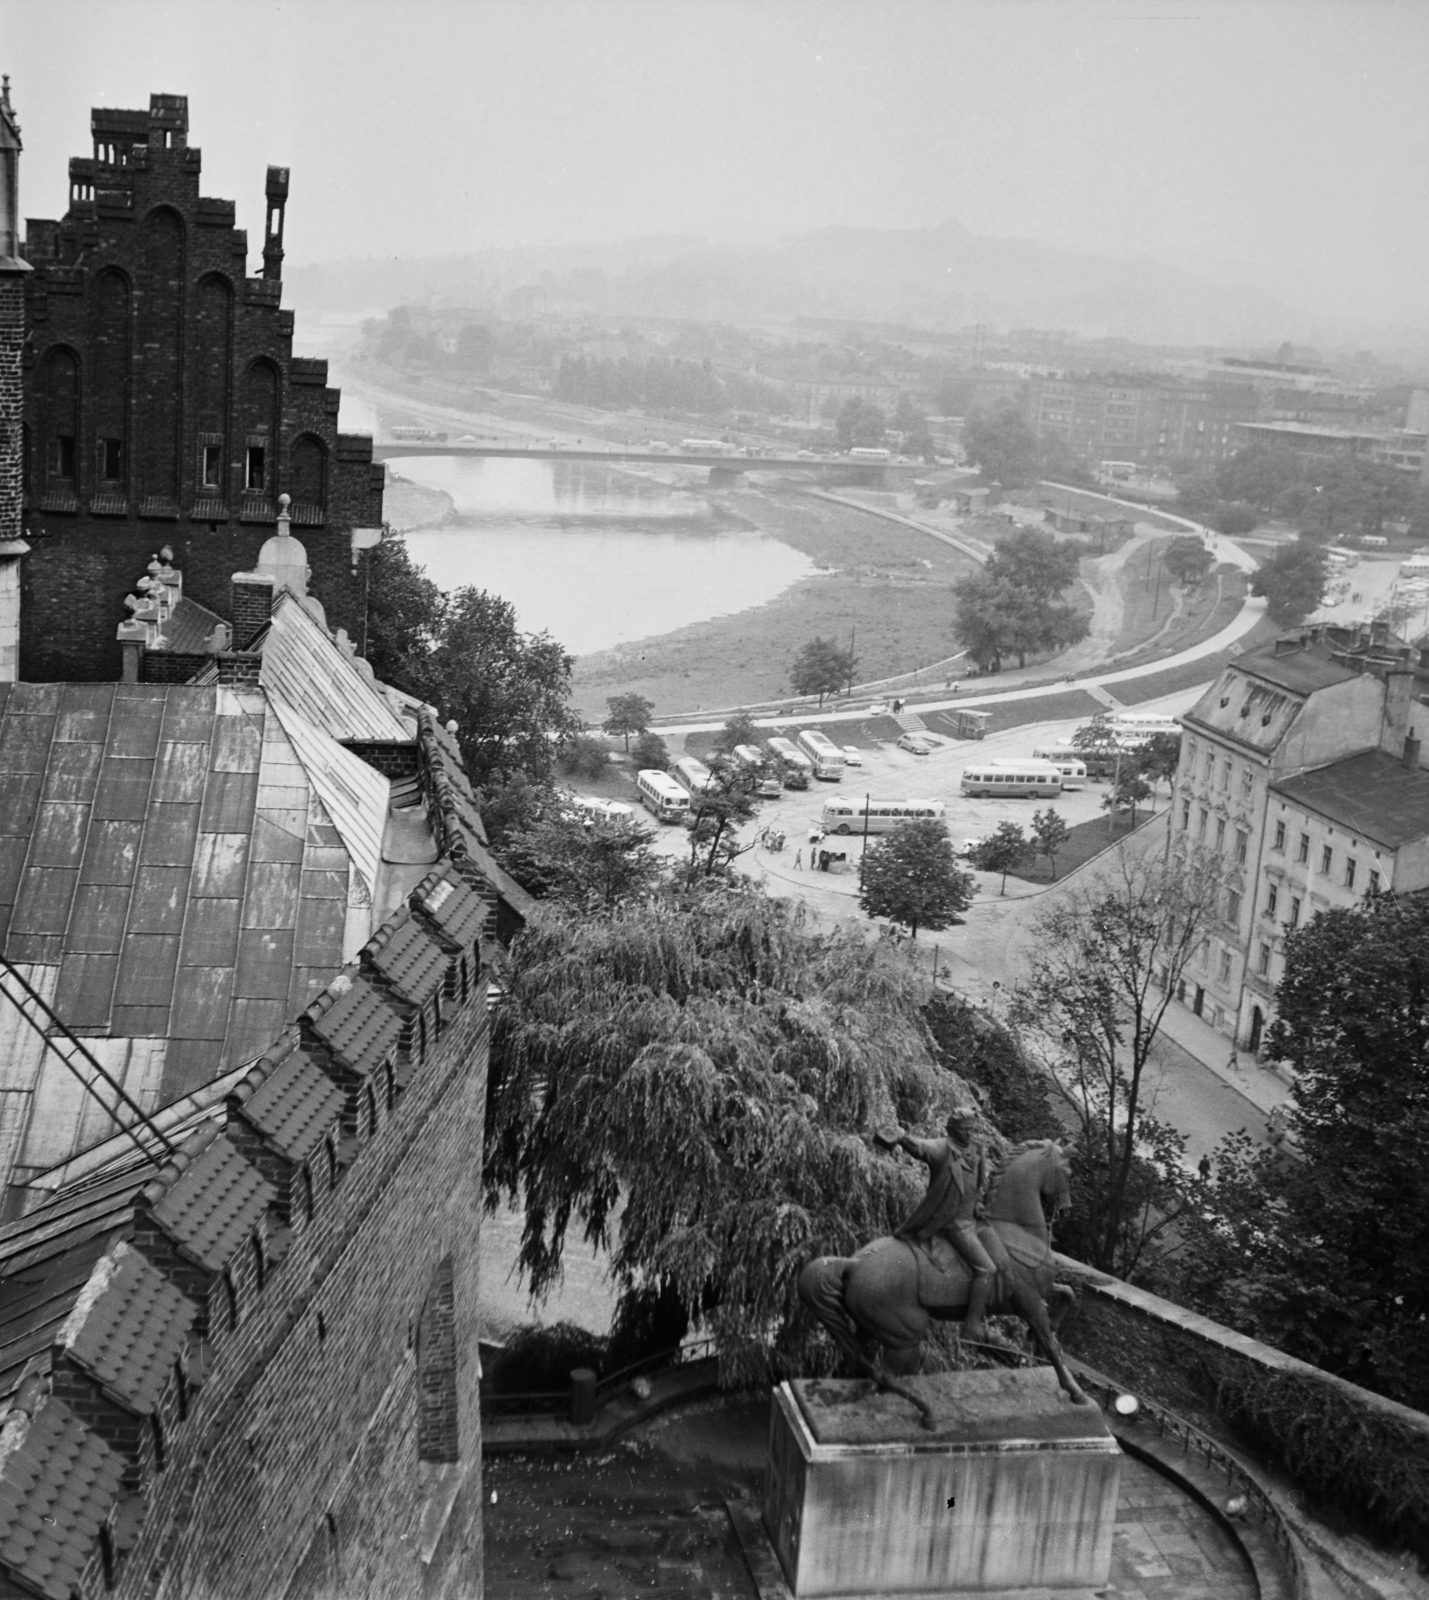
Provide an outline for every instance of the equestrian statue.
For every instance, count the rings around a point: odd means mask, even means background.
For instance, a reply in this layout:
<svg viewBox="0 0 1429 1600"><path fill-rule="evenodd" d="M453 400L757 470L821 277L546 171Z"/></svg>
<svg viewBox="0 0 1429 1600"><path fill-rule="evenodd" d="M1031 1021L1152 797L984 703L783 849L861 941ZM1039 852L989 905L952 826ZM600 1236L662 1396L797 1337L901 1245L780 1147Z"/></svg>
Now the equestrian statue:
<svg viewBox="0 0 1429 1600"><path fill-rule="evenodd" d="M991 1165L977 1134L977 1108L960 1104L948 1116L946 1138L920 1139L896 1128L874 1134L874 1143L884 1150L902 1149L930 1168L925 1198L893 1236L876 1239L850 1257L819 1257L807 1264L797 1281L800 1299L830 1334L849 1366L909 1399L922 1412L925 1426L935 1426L926 1403L891 1375L912 1372L931 1321L962 1320L964 1340L980 1342L986 1313L1021 1315L1072 1402L1088 1403L1067 1367L1054 1332L1074 1298L1072 1289L1054 1282L1048 1213L1066 1209L1070 1199L1066 1151L1052 1139L1025 1142ZM871 1361L863 1346L875 1343L881 1348L882 1362Z"/></svg>

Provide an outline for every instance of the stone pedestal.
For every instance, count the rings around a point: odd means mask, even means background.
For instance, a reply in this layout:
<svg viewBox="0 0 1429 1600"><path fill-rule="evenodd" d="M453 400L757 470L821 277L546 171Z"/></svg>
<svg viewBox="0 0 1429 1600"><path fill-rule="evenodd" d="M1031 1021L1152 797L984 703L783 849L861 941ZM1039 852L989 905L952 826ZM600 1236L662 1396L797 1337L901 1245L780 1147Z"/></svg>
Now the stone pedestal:
<svg viewBox="0 0 1429 1600"><path fill-rule="evenodd" d="M781 1385L774 1395L763 1521L794 1596L925 1596L1031 1588L1095 1588L1108 1582L1120 1475L1121 1451L1095 1404L1075 1405L1061 1392L1050 1369L966 1372L904 1380L933 1407L938 1429L929 1432L907 1400L862 1382L801 1380Z"/></svg>

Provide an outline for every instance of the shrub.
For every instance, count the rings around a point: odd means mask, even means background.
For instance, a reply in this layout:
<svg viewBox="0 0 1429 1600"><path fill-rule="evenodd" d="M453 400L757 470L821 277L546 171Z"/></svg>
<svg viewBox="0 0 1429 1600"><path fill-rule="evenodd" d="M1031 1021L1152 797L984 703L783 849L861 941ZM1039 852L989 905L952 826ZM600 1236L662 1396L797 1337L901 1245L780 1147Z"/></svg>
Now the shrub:
<svg viewBox="0 0 1429 1600"><path fill-rule="evenodd" d="M609 756L608 747L603 740L591 734L584 733L575 735L564 745L559 759L562 770L570 775L594 779L603 775L607 771Z"/></svg>
<svg viewBox="0 0 1429 1600"><path fill-rule="evenodd" d="M669 752L666 743L658 734L647 731L638 738L632 750L632 757L638 769L666 770L669 765Z"/></svg>
<svg viewBox="0 0 1429 1600"><path fill-rule="evenodd" d="M608 1340L573 1323L563 1321L550 1325L528 1324L518 1329L507 1342L490 1380L492 1392L499 1394L523 1394L563 1390L569 1387L571 1370L585 1366L599 1372L605 1363Z"/></svg>

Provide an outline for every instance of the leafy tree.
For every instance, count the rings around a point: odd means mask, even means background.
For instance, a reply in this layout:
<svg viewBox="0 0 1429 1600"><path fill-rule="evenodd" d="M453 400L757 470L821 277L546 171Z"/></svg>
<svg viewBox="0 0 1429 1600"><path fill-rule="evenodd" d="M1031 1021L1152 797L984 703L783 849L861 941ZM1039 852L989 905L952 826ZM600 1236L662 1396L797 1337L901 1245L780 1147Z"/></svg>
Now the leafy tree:
<svg viewBox="0 0 1429 1600"><path fill-rule="evenodd" d="M1108 712L1100 712L1095 714L1089 722L1078 727L1072 735L1072 746L1085 761L1090 773L1094 765L1099 773L1104 773L1108 764L1119 761L1121 748L1119 738Z"/></svg>
<svg viewBox="0 0 1429 1600"><path fill-rule="evenodd" d="M975 888L971 875L959 868L945 824L937 819L916 819L899 825L890 834L866 847L861 866L860 906L868 917L883 917L908 927L914 940L920 926L936 932L948 926L971 904Z"/></svg>
<svg viewBox="0 0 1429 1600"><path fill-rule="evenodd" d="M1101 1270L1132 1279L1184 1207L1179 1167L1180 1137L1149 1114L1144 1102L1145 1074L1168 1005L1200 941L1219 886L1215 861L1189 853L1165 862L1123 846L1097 875L1061 893L1035 923L1029 975L1015 996L1012 1015L1025 1047L1056 1073L1079 1123L1074 1165L1081 1208L1076 1221L1076 1253ZM1064 1233L1062 1247L1073 1253L1073 1241Z"/></svg>
<svg viewBox="0 0 1429 1600"><path fill-rule="evenodd" d="M484 371L490 366L493 344L491 332L487 327L477 324L463 324L457 336L455 358L460 366L477 371Z"/></svg>
<svg viewBox="0 0 1429 1600"><path fill-rule="evenodd" d="M648 730L655 703L637 693L633 692L607 698L608 715L601 726L606 733L623 738L625 750L629 751L631 734L640 735Z"/></svg>
<svg viewBox="0 0 1429 1600"><path fill-rule="evenodd" d="M536 781L550 776L557 743L581 731L581 724L567 705L573 659L550 635L525 635L517 629L514 609L508 602L475 587L463 587L448 599L437 644L428 657L431 695L444 717L455 719L464 763L474 785L485 786L495 777L520 770Z"/></svg>
<svg viewBox="0 0 1429 1600"><path fill-rule="evenodd" d="M1005 894L1006 876L1019 865L1028 853L1028 840L1021 825L1005 820L971 851L970 860L978 870L1001 874L1001 894Z"/></svg>
<svg viewBox="0 0 1429 1600"><path fill-rule="evenodd" d="M1170 540L1164 549L1163 564L1175 582L1184 587L1192 587L1200 583L1210 571L1214 558L1199 536L1193 535L1179 535Z"/></svg>
<svg viewBox="0 0 1429 1600"><path fill-rule="evenodd" d="M690 853L689 874L692 879L700 871L707 877L753 847L752 843L740 846L734 833L737 825L752 818L755 808L756 773L727 756L718 754L712 761L709 781L704 789L692 797L687 823Z"/></svg>
<svg viewBox="0 0 1429 1600"><path fill-rule="evenodd" d="M555 815L558 809L558 797L550 781L533 782L524 772L517 771L508 775L495 776L479 790L481 820L491 843L498 849L507 836L530 828L547 815Z"/></svg>
<svg viewBox="0 0 1429 1600"><path fill-rule="evenodd" d="M637 769L664 771L668 769L670 761L668 747L661 736L648 730L637 739L632 755Z"/></svg>
<svg viewBox="0 0 1429 1600"><path fill-rule="evenodd" d="M608 1260L624 1306L633 1296L666 1290L703 1319L718 1343L724 1382L767 1382L772 1371L828 1371L828 1350L798 1314L794 1280L808 1259L822 1252L847 1253L898 1225L915 1197L916 1176L870 1149L868 1131L892 1120L931 1128L969 1088L934 1063L919 1006L924 985L907 962L850 927L813 937L792 905L716 879L710 888L592 915L542 906L513 943L505 1001L495 1014L483 1175L489 1198L518 1200L526 1218L518 1263L538 1299L559 1280L566 1227L575 1218Z"/></svg>
<svg viewBox="0 0 1429 1600"><path fill-rule="evenodd" d="M524 830L507 836L497 854L501 863L521 885L538 898L551 898L581 910L609 910L617 904L649 894L659 882L664 867L651 848L646 831L632 820L599 818L590 821L551 813Z"/></svg>
<svg viewBox="0 0 1429 1600"><path fill-rule="evenodd" d="M1035 529L1023 529L1001 541L981 571L969 574L954 587L957 607L956 626L958 636L983 671L998 671L1005 653L1015 653L1023 667L1029 654L1065 649L1087 635L1088 619L1055 598L1076 579L1082 549L1079 544L1059 541Z"/></svg>
<svg viewBox="0 0 1429 1600"><path fill-rule="evenodd" d="M1324 551L1302 541L1282 547L1255 572L1251 586L1252 595L1266 597L1268 613L1273 620L1285 626L1293 626L1303 621L1320 606L1328 584L1328 568Z"/></svg>
<svg viewBox="0 0 1429 1600"><path fill-rule="evenodd" d="M876 406L856 395L843 403L837 413L835 425L839 447L845 451L856 446L874 448L883 445L886 428L884 413Z"/></svg>
<svg viewBox="0 0 1429 1600"><path fill-rule="evenodd" d="M609 753L604 741L588 733L582 732L573 735L561 746L558 759L561 769L567 774L594 779L604 776L608 772Z"/></svg>
<svg viewBox="0 0 1429 1600"><path fill-rule="evenodd" d="M714 748L720 751L731 752L740 744L752 745L758 748L761 742L761 734L749 712L744 710L738 710L729 717L720 732L715 736Z"/></svg>
<svg viewBox="0 0 1429 1600"><path fill-rule="evenodd" d="M1217 503L1210 519L1213 527L1223 535L1239 535L1251 533L1257 525L1258 519L1255 508L1243 502L1226 501Z"/></svg>
<svg viewBox="0 0 1429 1600"><path fill-rule="evenodd" d="M439 636L447 606L446 596L412 559L403 538L384 525L383 538L372 552L369 582L366 645L365 655L378 679L425 699L433 696L430 656Z"/></svg>
<svg viewBox="0 0 1429 1600"><path fill-rule="evenodd" d="M985 480L998 482L1005 488L1024 488L1036 481L1039 470L1039 456L1037 440L1018 406L1005 406L990 415L975 415L967 417L962 436L963 447L968 460L978 465Z"/></svg>
<svg viewBox="0 0 1429 1600"><path fill-rule="evenodd" d="M836 641L817 636L800 649L794 660L790 676L792 688L797 695L817 695L820 706L827 695L836 693L850 684L856 660L851 649L840 647Z"/></svg>
<svg viewBox="0 0 1429 1600"><path fill-rule="evenodd" d="M1049 860L1052 879L1056 879L1056 856L1069 837L1070 829L1061 815L1049 806L1046 810L1034 813L1032 821L1032 842L1036 853L1043 855Z"/></svg>
<svg viewBox="0 0 1429 1600"><path fill-rule="evenodd" d="M1157 782L1166 781L1169 790L1179 767L1181 746L1181 734L1174 732L1154 733L1135 753L1136 772L1149 781L1153 795Z"/></svg>
<svg viewBox="0 0 1429 1600"><path fill-rule="evenodd" d="M1123 762L1122 771L1102 801L1102 808L1108 811L1109 832L1113 827L1116 814L1120 811L1129 811L1131 827L1135 828L1138 805L1150 800L1152 791L1135 762L1129 759Z"/></svg>
<svg viewBox="0 0 1429 1600"><path fill-rule="evenodd" d="M1037 528L1020 528L998 542L985 567L989 574L1029 593L1039 601L1050 602L1076 581L1085 546L1081 541L1063 541Z"/></svg>
<svg viewBox="0 0 1429 1600"><path fill-rule="evenodd" d="M1198 1308L1319 1366L1421 1410L1429 1409L1424 1329L1429 1318L1429 1254L1424 1250L1423 1219L1429 1208L1429 904L1421 898L1380 895L1354 908L1322 912L1289 936L1268 1047L1296 1069L1289 1127L1300 1157L1286 1161L1242 1138L1221 1147L1207 1196L1205 1225L1191 1238L1179 1287Z"/></svg>

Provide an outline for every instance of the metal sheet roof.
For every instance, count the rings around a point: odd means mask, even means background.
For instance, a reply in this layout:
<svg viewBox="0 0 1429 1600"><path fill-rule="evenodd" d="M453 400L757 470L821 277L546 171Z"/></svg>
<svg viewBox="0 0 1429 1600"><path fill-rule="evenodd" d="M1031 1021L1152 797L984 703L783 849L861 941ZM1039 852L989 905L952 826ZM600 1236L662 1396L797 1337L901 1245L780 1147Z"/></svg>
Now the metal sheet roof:
<svg viewBox="0 0 1429 1600"><path fill-rule="evenodd" d="M299 599L285 591L276 604L271 625L261 644L260 685L305 718L343 740L410 740L414 732L396 714L355 658L342 651Z"/></svg>

